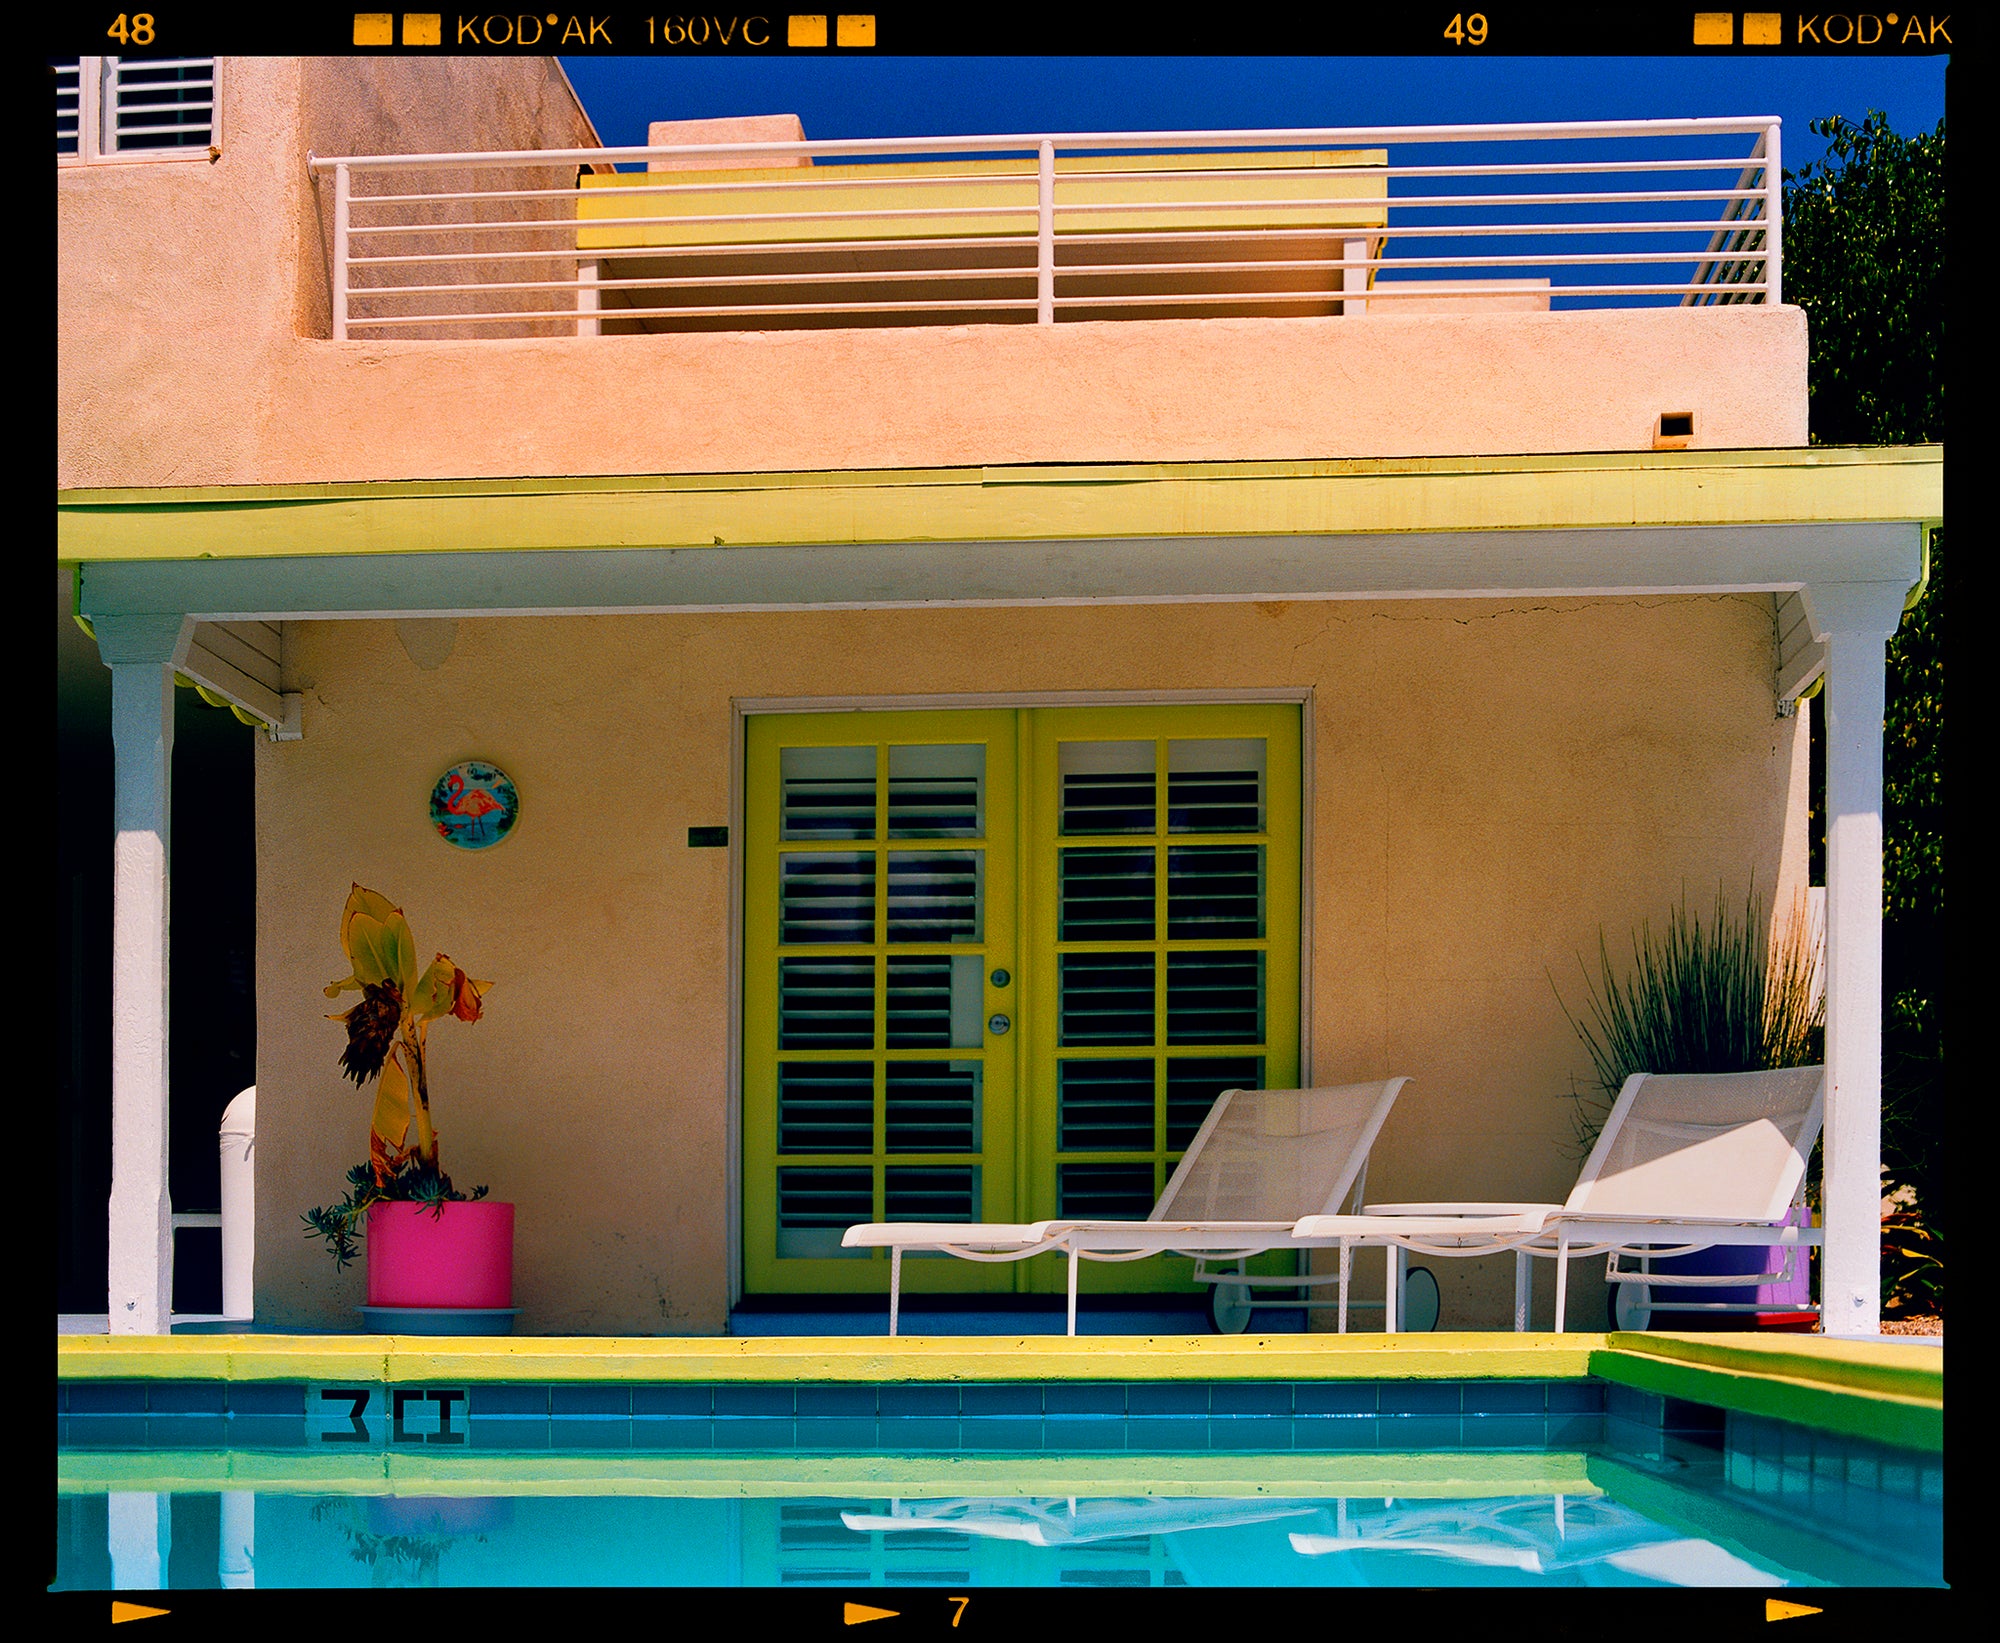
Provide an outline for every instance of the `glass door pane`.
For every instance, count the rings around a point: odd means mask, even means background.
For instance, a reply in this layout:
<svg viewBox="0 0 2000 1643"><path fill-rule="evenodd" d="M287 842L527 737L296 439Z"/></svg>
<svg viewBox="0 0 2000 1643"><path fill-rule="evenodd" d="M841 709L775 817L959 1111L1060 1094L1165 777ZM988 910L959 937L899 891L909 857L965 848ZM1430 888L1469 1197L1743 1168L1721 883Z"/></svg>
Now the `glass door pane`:
<svg viewBox="0 0 2000 1643"><path fill-rule="evenodd" d="M882 1252L841 1248L844 1229L860 1221L1013 1219L1016 1212L1013 935L1016 869L1014 712L767 716L749 721L745 827L744 1124L745 1284L753 1294L886 1288L888 1262ZM906 1265L906 1288L1008 1289L1011 1274L939 1258Z"/></svg>

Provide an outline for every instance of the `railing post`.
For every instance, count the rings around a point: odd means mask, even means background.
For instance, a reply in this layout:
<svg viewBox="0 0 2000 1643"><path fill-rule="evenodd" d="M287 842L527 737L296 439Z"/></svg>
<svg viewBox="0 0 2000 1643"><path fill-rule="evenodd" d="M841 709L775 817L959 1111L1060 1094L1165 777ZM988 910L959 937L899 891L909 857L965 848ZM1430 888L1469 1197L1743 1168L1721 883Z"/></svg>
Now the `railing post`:
<svg viewBox="0 0 2000 1643"><path fill-rule="evenodd" d="M1764 140L1765 186L1765 300L1773 306L1782 302L1782 237L1783 173L1779 122L1774 121L1767 127Z"/></svg>
<svg viewBox="0 0 2000 1643"><path fill-rule="evenodd" d="M1369 240L1349 238L1343 242L1341 280L1343 296L1341 311L1344 316L1365 314L1368 268L1355 264L1364 263L1369 254Z"/></svg>
<svg viewBox="0 0 2000 1643"><path fill-rule="evenodd" d="M1052 325L1054 317L1054 146L1052 141L1045 140L1040 143L1038 169L1038 299L1037 322L1042 325Z"/></svg>
<svg viewBox="0 0 2000 1643"><path fill-rule="evenodd" d="M602 264L598 258L578 261L577 318L576 333L577 337L594 337L601 334L600 310L602 297L598 285Z"/></svg>
<svg viewBox="0 0 2000 1643"><path fill-rule="evenodd" d="M334 169L334 203L332 289L332 339L344 341L347 335L350 195L350 173L347 164L337 164Z"/></svg>

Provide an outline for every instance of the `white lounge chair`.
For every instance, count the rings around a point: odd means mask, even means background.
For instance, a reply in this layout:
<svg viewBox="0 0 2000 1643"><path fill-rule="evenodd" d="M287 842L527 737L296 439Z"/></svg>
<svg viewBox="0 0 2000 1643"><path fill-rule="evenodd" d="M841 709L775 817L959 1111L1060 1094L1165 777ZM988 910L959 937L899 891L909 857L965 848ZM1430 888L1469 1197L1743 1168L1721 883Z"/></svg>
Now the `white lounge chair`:
<svg viewBox="0 0 2000 1643"><path fill-rule="evenodd" d="M1606 1280L1620 1291L1639 1285L1634 1311L1651 1308L1654 1289L1754 1286L1758 1275L1660 1273L1651 1262L1720 1245L1760 1245L1785 1251L1785 1268L1764 1278L1787 1277L1801 1247L1820 1244L1819 1230L1790 1224L1823 1116L1825 1069L1815 1066L1741 1073L1635 1074L1626 1080L1570 1197L1563 1205L1512 1203L1365 1204L1362 1214L1306 1216L1294 1229L1297 1243L1340 1248L1343 1284L1352 1248L1377 1244L1389 1252L1388 1299L1397 1303L1408 1250L1446 1257L1515 1253L1515 1329L1527 1329L1530 1258L1557 1260L1555 1329L1565 1329L1568 1261L1574 1256L1607 1254ZM1755 1303L1691 1303L1688 1310L1757 1311ZM1397 1328L1397 1305L1384 1315L1387 1329Z"/></svg>
<svg viewBox="0 0 2000 1643"><path fill-rule="evenodd" d="M1302 1216L1360 1202L1369 1150L1406 1077L1381 1082L1300 1090L1222 1091L1145 1221L1054 1219L1027 1224L963 1223L879 1223L851 1226L842 1237L844 1248L888 1248L891 1258L890 1335L898 1333L902 1258L909 1251L940 1252L973 1261L1012 1261L1058 1250L1068 1257L1068 1334L1075 1335L1079 1261L1122 1261L1169 1253L1194 1256L1200 1282L1297 1287L1304 1279L1210 1273L1210 1261L1240 1261L1269 1250L1294 1247L1293 1226Z"/></svg>

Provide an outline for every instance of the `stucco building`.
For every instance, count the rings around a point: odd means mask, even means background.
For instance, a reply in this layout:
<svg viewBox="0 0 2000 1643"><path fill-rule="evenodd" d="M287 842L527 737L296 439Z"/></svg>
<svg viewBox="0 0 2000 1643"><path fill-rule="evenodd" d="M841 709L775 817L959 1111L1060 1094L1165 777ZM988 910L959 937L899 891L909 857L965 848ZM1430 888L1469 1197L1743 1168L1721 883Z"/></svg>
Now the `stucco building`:
<svg viewBox="0 0 2000 1643"><path fill-rule="evenodd" d="M1939 451L1807 449L1805 315L1779 300L1774 131L1605 131L1737 144L1741 191L1678 294L1616 289L1611 260L1530 279L1483 264L1390 266L1431 220L1401 211L1387 134L1290 135L1291 153L1134 140L1140 156L878 145L867 173L780 120L668 125L618 174L553 60L220 59L208 138L140 154L85 142L59 165L59 562L113 679L117 807L110 1313L113 1330L167 1327L167 805L176 674L255 719L257 1292L259 1323L342 1328L361 1292L298 1228L364 1153L367 1099L342 1080L321 986L342 972L335 917L356 880L400 903L419 937L495 984L477 1026L439 1028L432 1079L447 1168L517 1204L517 1299L530 1332L719 1333L742 1296L879 1290L887 1263L837 1251L840 1226L879 1217L1144 1212L1209 1098L1226 1086L1412 1077L1374 1152L1374 1197L1560 1200L1576 1173L1566 1095L1589 1067L1550 982L1687 894L1790 907L1806 886L1807 723L1791 706L1824 674L1830 719L1828 1327L1873 1327L1878 1086L1881 664L1941 505ZM426 809L441 772L470 759L505 770L520 820L492 849L447 844ZM1439 1274L1451 1322L1499 1327L1510 1307L1506 1262L1452 1262ZM1060 1270L927 1261L914 1289L1057 1288ZM1091 1274L1105 1292L1176 1286L1156 1261Z"/></svg>

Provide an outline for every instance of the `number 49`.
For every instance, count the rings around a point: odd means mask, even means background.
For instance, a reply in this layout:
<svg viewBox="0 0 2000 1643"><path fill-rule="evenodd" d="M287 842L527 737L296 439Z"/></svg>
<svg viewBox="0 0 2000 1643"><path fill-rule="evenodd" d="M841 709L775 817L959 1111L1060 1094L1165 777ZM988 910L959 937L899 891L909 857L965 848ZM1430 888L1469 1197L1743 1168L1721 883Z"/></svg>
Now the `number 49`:
<svg viewBox="0 0 2000 1643"><path fill-rule="evenodd" d="M1456 44L1483 45L1487 36L1488 24L1484 13L1456 14L1442 33Z"/></svg>
<svg viewBox="0 0 2000 1643"><path fill-rule="evenodd" d="M147 46L153 43L155 37L154 14L140 13L131 15L129 22L126 14L119 14L107 30L107 35L123 45Z"/></svg>

